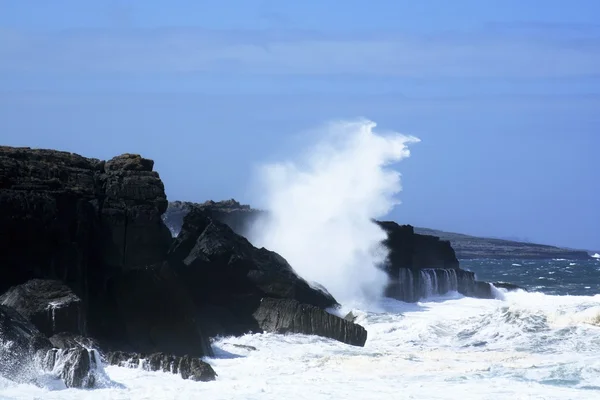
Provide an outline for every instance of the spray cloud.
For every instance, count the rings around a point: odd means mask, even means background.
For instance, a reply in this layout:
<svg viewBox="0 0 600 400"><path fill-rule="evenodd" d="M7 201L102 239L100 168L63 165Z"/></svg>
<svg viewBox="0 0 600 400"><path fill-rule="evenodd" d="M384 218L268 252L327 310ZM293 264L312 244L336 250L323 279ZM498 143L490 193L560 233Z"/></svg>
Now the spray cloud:
<svg viewBox="0 0 600 400"><path fill-rule="evenodd" d="M380 242L386 238L385 234L371 219L385 216L398 202L395 197L401 190L400 175L389 166L409 156L408 144L420 141L416 138L395 133L381 135L374 133L375 123L367 120L333 122L320 131L320 139L304 156L299 163L289 162L263 165L259 175L262 185L263 205L269 213L253 226L249 235L253 243L277 252L287 259L298 274L310 282L316 282L325 286L341 304L368 304L380 297L387 281L386 274L376 267L384 261L387 254Z"/></svg>

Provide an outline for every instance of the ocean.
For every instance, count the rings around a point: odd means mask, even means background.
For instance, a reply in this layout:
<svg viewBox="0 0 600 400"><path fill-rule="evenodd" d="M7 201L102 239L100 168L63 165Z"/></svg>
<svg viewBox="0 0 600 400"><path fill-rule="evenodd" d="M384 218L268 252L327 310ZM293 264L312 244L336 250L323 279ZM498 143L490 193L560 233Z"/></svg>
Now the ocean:
<svg viewBox="0 0 600 400"><path fill-rule="evenodd" d="M218 373L217 381L205 383L186 381L175 375L111 366L105 368L107 379L104 388L91 390L69 389L50 385L44 388L28 385L18 385L0 378L0 399L245 399L424 399L540 399L600 399L600 261L538 260L466 260L461 262L462 267L476 272L479 279L491 281L510 281L531 291L498 292L498 299L486 300L463 297L455 293L442 297L424 299L412 304L386 299L366 307L351 309L368 331L369 337L364 348L350 346L324 338L301 335L256 334L239 337L225 337L214 341L215 357L206 359Z"/></svg>

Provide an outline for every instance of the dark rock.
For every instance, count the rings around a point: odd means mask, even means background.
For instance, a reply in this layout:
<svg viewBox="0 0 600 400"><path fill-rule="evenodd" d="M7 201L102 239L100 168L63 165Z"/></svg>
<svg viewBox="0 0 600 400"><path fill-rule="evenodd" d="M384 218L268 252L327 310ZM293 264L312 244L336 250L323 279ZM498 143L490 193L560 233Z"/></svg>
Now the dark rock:
<svg viewBox="0 0 600 400"><path fill-rule="evenodd" d="M237 344L233 344L233 346L239 348L251 351L256 351L257 349L257 348L253 346Z"/></svg>
<svg viewBox="0 0 600 400"><path fill-rule="evenodd" d="M504 282L498 281L500 282L493 282L492 285L500 289L504 289L508 291L517 291L519 290L526 291L528 290L524 288L515 284Z"/></svg>
<svg viewBox="0 0 600 400"><path fill-rule="evenodd" d="M47 370L51 371L64 382L67 387L76 388L92 388L96 386L97 380L97 371L102 369L100 358L96 350L79 347L64 349L53 349L48 352L44 363Z"/></svg>
<svg viewBox="0 0 600 400"><path fill-rule="evenodd" d="M234 335L260 330L252 315L259 306L262 297L288 298L321 308L338 306L336 300L327 292L310 286L305 280L299 277L282 256L263 248L257 249L244 238L233 232L231 228L215 219L203 209L193 207L185 218L184 224L169 253L169 262L188 287L201 311L202 318L205 322L204 326L211 336L219 334Z"/></svg>
<svg viewBox="0 0 600 400"><path fill-rule="evenodd" d="M163 219L171 231L173 236L177 236L182 228L185 215L193 208L198 208L208 213L213 218L228 225L236 233L242 236L247 236L248 230L257 219L266 213L263 211L253 209L248 205L241 204L233 199L217 202L209 200L203 203L180 202L182 201L169 202L167 210L163 215Z"/></svg>
<svg viewBox="0 0 600 400"><path fill-rule="evenodd" d="M413 226L407 225L400 225L391 221L375 221L387 234L387 238L383 244L389 249L389 261L385 267L388 273L392 277L397 277L399 268L421 269L428 268L455 269L460 266L453 249L448 241L441 241L439 237L415 234Z"/></svg>
<svg viewBox="0 0 600 400"><path fill-rule="evenodd" d="M66 332L62 332L57 334L56 334L49 338L51 343L55 348L62 349L76 348L79 347L90 349L94 349L98 350L102 347L95 339L74 334Z"/></svg>
<svg viewBox="0 0 600 400"><path fill-rule="evenodd" d="M131 368L142 368L149 371L163 371L181 375L183 379L188 379L196 381L210 381L215 380L217 375L209 364L196 357L192 357L188 355L182 356L175 356L170 354L160 353L147 354L119 352L113 352L106 355L106 360L110 365L114 365Z"/></svg>
<svg viewBox="0 0 600 400"><path fill-rule="evenodd" d="M177 355L190 354L194 356L212 355L208 336L204 335L198 323L195 306L186 288L167 264L143 269L127 270L108 279L105 299L106 303L102 313L101 335L103 347L111 350L122 349L129 351L145 353L165 352Z"/></svg>
<svg viewBox="0 0 600 400"><path fill-rule="evenodd" d="M44 335L50 336L58 332L68 332L76 334L85 334L85 318L82 301L71 289L60 281L52 280L33 279L24 284L13 287L0 297L0 304L12 307L34 324Z"/></svg>
<svg viewBox="0 0 600 400"><path fill-rule="evenodd" d="M30 382L36 378L38 369L36 361L40 359L39 355L51 349L52 345L49 341L34 325L12 308L0 305L0 375L6 378L19 382Z"/></svg>
<svg viewBox="0 0 600 400"><path fill-rule="evenodd" d="M259 326L266 331L280 333L297 333L323 336L356 346L364 346L367 338L367 332L362 326L328 313L321 309L289 299L283 299L263 298L259 307L254 314Z"/></svg>
<svg viewBox="0 0 600 400"><path fill-rule="evenodd" d="M62 281L80 298L87 320L87 332L108 349L134 350L151 352L162 351L178 354L209 351L206 338L198 329L193 304L177 277L162 267L172 240L171 234L160 218L168 205L163 184L157 172L152 172L153 162L137 155L125 154L105 162L65 152L24 148L0 147L0 277L0 294L15 285L20 285L32 279L49 279ZM70 328L58 326L49 333L63 330L74 331Z"/></svg>

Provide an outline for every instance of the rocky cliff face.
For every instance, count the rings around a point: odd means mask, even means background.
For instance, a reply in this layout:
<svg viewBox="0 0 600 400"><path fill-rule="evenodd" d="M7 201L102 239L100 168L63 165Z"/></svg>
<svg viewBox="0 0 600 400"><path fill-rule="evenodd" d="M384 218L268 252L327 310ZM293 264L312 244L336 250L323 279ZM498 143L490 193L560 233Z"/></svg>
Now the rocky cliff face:
<svg viewBox="0 0 600 400"><path fill-rule="evenodd" d="M383 244L390 250L388 260L382 267L387 273L390 280L385 294L389 297L412 302L424 297L443 294L454 290L468 296L488 298L493 297L491 285L476 281L473 273L460 269L458 260L450 242L441 240L435 236L416 234L413 227L409 225L400 225L391 221L375 221L388 235ZM233 199L219 202L210 201L199 204L187 202L171 202L163 217L174 236L180 232L184 216L192 209L201 209L215 219L228 225L240 235L245 235L253 223L267 212L253 209L247 205L242 205Z"/></svg>
<svg viewBox="0 0 600 400"><path fill-rule="evenodd" d="M0 301L5 310L0 328L0 339L20 344L22 352L0 354L3 363L15 355L19 371L33 371L30 356L35 351L33 343L42 343L47 356L42 362L68 385L88 387L96 385L99 358L81 343L91 343L107 352L133 355L139 359L159 354L161 360L177 360L182 376L207 381L212 371L197 358L212 354L209 337L268 330L324 335L350 344L364 345L366 330L322 310L338 305L332 296L301 279L281 256L265 249L258 249L201 206L181 217L181 234L175 240L161 218L168 206L163 184L151 161L138 155L125 154L104 162L60 151L0 147ZM280 307L282 300L295 301L296 307ZM269 318L287 322L280 324L262 323ZM81 339L61 340L70 335Z"/></svg>

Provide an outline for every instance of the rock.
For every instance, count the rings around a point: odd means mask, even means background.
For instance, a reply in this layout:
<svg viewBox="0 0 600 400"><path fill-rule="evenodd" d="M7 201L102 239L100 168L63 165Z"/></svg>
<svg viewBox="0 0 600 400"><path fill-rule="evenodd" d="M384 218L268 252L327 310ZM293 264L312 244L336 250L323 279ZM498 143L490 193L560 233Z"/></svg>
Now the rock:
<svg viewBox="0 0 600 400"><path fill-rule="evenodd" d="M106 304L100 316L102 320L98 329L103 347L112 350L118 349L142 353L163 352L181 356L186 354L197 356L212 355L209 337L202 332L197 316L196 308L187 289L167 264L163 265L125 271L112 277L107 281Z"/></svg>
<svg viewBox="0 0 600 400"><path fill-rule="evenodd" d="M454 269L460 266L453 249L448 241L442 241L438 238L434 236L420 235L414 233L414 228L410 225L400 225L391 221L375 221L387 234L387 238L383 243L389 250L389 262L385 267L391 277L397 277L399 268L419 269L430 268Z"/></svg>
<svg viewBox="0 0 600 400"><path fill-rule="evenodd" d="M74 334L66 332L62 332L52 336L49 339L53 347L60 349L65 349L81 347L83 348L100 350L101 346L95 339Z"/></svg>
<svg viewBox="0 0 600 400"><path fill-rule="evenodd" d="M188 379L196 381L203 381L203 382L215 380L217 375L209 364L196 357L192 357L188 355L182 356L175 356L170 354L160 353L147 354L119 352L113 352L106 355L107 362L111 365L116 365L131 368L142 368L149 371L163 371L181 375L183 379Z"/></svg>
<svg viewBox="0 0 600 400"><path fill-rule="evenodd" d="M233 232L231 228L215 219L203 209L194 207L186 216L183 227L169 252L169 263L187 285L205 321L205 328L210 335L235 335L260 330L252 315L259 306L263 297L287 298L322 308L334 307L338 304L330 294L320 289L311 287L305 280L299 277L285 259L276 253L263 248L257 249L246 239Z"/></svg>
<svg viewBox="0 0 600 400"><path fill-rule="evenodd" d="M38 366L36 362L41 360L40 355L51 349L52 346L48 339L29 321L15 310L6 306L0 305L0 375L6 378L19 382L30 382L35 380L37 376Z"/></svg>
<svg viewBox="0 0 600 400"><path fill-rule="evenodd" d="M176 354L204 355L199 353L210 350L207 338L198 328L197 313L191 300L176 276L162 266L172 241L171 234L160 218L167 206L163 183L153 169L153 162L138 155L124 154L105 162L65 152L24 148L0 147L0 293L34 279L58 280L68 286L80 300L86 318L87 332L108 349L132 350L149 352L164 351ZM83 334L85 330L74 330L70 327L55 326L47 334L64 330Z"/></svg>
<svg viewBox="0 0 600 400"><path fill-rule="evenodd" d="M24 284L13 287L0 297L0 304L12 307L36 326L44 335L49 336L59 332L68 332L76 334L85 334L85 318L83 306L81 299L73 293L71 289L60 281L52 280L33 279Z"/></svg>
<svg viewBox="0 0 600 400"><path fill-rule="evenodd" d="M247 236L248 228L261 216L266 212L254 209L247 205L241 204L233 199L217 202L209 200L203 203L180 202L182 201L169 202L167 210L163 215L163 220L172 232L173 236L177 236L182 228L185 215L193 208L198 208L207 212L213 218L228 225L236 233L242 236Z"/></svg>
<svg viewBox="0 0 600 400"><path fill-rule="evenodd" d="M53 349L48 352L44 362L46 370L50 371L64 382L67 387L72 388L94 388L97 383L97 371L104 375L100 358L96 350L79 347L64 349Z"/></svg>
<svg viewBox="0 0 600 400"><path fill-rule="evenodd" d="M519 290L526 291L528 290L524 288L515 284L510 283L506 282L499 281L497 282L493 282L492 285L499 289L504 289L508 291L517 291Z"/></svg>
<svg viewBox="0 0 600 400"><path fill-rule="evenodd" d="M138 155L124 154L106 162L104 172L98 177L104 189L104 196L101 208L104 244L103 252L105 264L123 270L143 267L161 262L170 245L171 235L168 229L162 222L161 216L167 208L167 202L163 184L157 172L152 171L153 161L143 158Z"/></svg>
<svg viewBox="0 0 600 400"><path fill-rule="evenodd" d="M259 307L254 314L260 328L268 332L285 333L296 333L323 336L355 346L364 346L367 338L367 332L362 326L328 313L322 309L290 299L283 299L263 298Z"/></svg>
<svg viewBox="0 0 600 400"><path fill-rule="evenodd" d="M250 351L256 351L257 349L257 348L253 346L237 344L233 344L233 346L239 348L244 349Z"/></svg>

